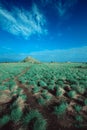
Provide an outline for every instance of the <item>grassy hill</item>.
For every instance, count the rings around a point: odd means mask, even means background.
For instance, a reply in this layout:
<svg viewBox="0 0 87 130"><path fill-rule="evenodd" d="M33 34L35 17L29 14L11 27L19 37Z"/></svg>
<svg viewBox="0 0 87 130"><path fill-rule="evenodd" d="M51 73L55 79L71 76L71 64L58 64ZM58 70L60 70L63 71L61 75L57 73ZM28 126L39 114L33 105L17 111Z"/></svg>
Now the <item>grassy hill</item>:
<svg viewBox="0 0 87 130"><path fill-rule="evenodd" d="M26 62L33 63L40 63L40 61L38 61L38 60L33 58L29 56L25 58L22 62Z"/></svg>

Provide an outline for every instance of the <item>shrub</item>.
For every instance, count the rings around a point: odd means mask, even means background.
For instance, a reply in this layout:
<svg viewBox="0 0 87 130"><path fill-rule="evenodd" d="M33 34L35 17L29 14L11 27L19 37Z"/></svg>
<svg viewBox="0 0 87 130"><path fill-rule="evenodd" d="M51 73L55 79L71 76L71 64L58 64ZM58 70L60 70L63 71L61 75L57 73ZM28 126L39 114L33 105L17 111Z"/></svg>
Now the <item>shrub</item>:
<svg viewBox="0 0 87 130"><path fill-rule="evenodd" d="M39 118L43 117L42 116L41 113L38 112L38 110L31 110L30 112L26 114L23 120L23 123L25 126L28 125L31 120L38 117Z"/></svg>
<svg viewBox="0 0 87 130"><path fill-rule="evenodd" d="M51 95L47 95L46 98L47 102L49 100L51 100L52 96Z"/></svg>
<svg viewBox="0 0 87 130"><path fill-rule="evenodd" d="M55 81L51 79L49 81L49 86L55 86Z"/></svg>
<svg viewBox="0 0 87 130"><path fill-rule="evenodd" d="M87 107L87 99L85 99L84 103Z"/></svg>
<svg viewBox="0 0 87 130"><path fill-rule="evenodd" d="M40 97L39 99L38 97L38 102L40 105L44 105L46 102L44 98Z"/></svg>
<svg viewBox="0 0 87 130"><path fill-rule="evenodd" d="M28 98L27 97L25 94L21 94L20 96L24 101Z"/></svg>
<svg viewBox="0 0 87 130"><path fill-rule="evenodd" d="M40 86L43 87L47 86L47 84L43 81L41 80L39 83Z"/></svg>
<svg viewBox="0 0 87 130"><path fill-rule="evenodd" d="M44 117L40 118L35 121L34 128L33 130L46 130L47 123L45 119L43 118Z"/></svg>
<svg viewBox="0 0 87 130"><path fill-rule="evenodd" d="M21 77L20 76L19 81L24 84L28 81L24 78L26 77Z"/></svg>
<svg viewBox="0 0 87 130"><path fill-rule="evenodd" d="M41 94L43 97L44 98L47 100L50 100L52 97L50 94L49 95L47 90L43 90L42 94Z"/></svg>
<svg viewBox="0 0 87 130"><path fill-rule="evenodd" d="M18 107L18 105L16 101L15 101L11 104L10 109L10 110L14 109Z"/></svg>
<svg viewBox="0 0 87 130"><path fill-rule="evenodd" d="M53 90L55 86L53 85L48 85L48 87L46 87L50 90Z"/></svg>
<svg viewBox="0 0 87 130"><path fill-rule="evenodd" d="M8 83L9 86L15 86L17 84L12 80L11 79Z"/></svg>
<svg viewBox="0 0 87 130"><path fill-rule="evenodd" d="M83 122L83 120L82 116L78 115L75 117L76 121L81 122Z"/></svg>
<svg viewBox="0 0 87 130"><path fill-rule="evenodd" d="M64 86L64 82L61 80L56 83L62 87Z"/></svg>
<svg viewBox="0 0 87 130"><path fill-rule="evenodd" d="M16 91L18 95L22 94L23 93L23 89L21 88L17 88L17 90Z"/></svg>
<svg viewBox="0 0 87 130"><path fill-rule="evenodd" d="M48 90L43 89L45 90L42 91L42 95L44 95L48 93Z"/></svg>
<svg viewBox="0 0 87 130"><path fill-rule="evenodd" d="M66 110L68 106L69 105L65 102L61 103L58 107L57 105L54 109L54 113L59 116L65 113Z"/></svg>
<svg viewBox="0 0 87 130"><path fill-rule="evenodd" d="M9 88L11 92L12 97L14 95L20 94L18 92L18 91L20 88L19 89L17 85L11 85L13 86L9 86L11 87Z"/></svg>
<svg viewBox="0 0 87 130"><path fill-rule="evenodd" d="M40 94L45 98L48 93L48 91L46 90L42 90L44 91Z"/></svg>
<svg viewBox="0 0 87 130"><path fill-rule="evenodd" d="M40 114L38 110L31 110L30 112L26 114L23 120L23 125L26 126L30 123L31 120L35 119L35 121L34 125L33 130L46 130L46 127L47 123L45 119L44 119L41 113Z"/></svg>
<svg viewBox="0 0 87 130"><path fill-rule="evenodd" d="M85 90L84 86L78 86L77 88L77 92L81 94L84 94Z"/></svg>
<svg viewBox="0 0 87 130"><path fill-rule="evenodd" d="M17 122L21 119L22 115L23 114L21 109L20 108L16 108L12 110L11 113L11 120L15 122Z"/></svg>
<svg viewBox="0 0 87 130"><path fill-rule="evenodd" d="M26 114L23 120L23 124L24 126L28 125L30 121L34 118L38 116L38 111L32 110L30 112Z"/></svg>
<svg viewBox="0 0 87 130"><path fill-rule="evenodd" d="M84 84L86 79L81 79L79 80L80 84L86 85Z"/></svg>
<svg viewBox="0 0 87 130"><path fill-rule="evenodd" d="M71 79L69 80L71 84L78 84L78 81L73 78L75 77L71 77Z"/></svg>
<svg viewBox="0 0 87 130"><path fill-rule="evenodd" d="M64 94L64 90L61 88L57 88L56 92L56 96L62 96Z"/></svg>
<svg viewBox="0 0 87 130"><path fill-rule="evenodd" d="M7 115L6 115L1 118L0 119L0 125L1 127L5 125L10 121L10 117Z"/></svg>
<svg viewBox="0 0 87 130"><path fill-rule="evenodd" d="M36 85L35 81L29 81L29 85L31 85L35 86Z"/></svg>
<svg viewBox="0 0 87 130"><path fill-rule="evenodd" d="M82 110L82 107L78 105L75 105L75 109L78 113L79 112Z"/></svg>
<svg viewBox="0 0 87 130"><path fill-rule="evenodd" d="M69 92L68 95L70 98L75 98L76 96L76 91L73 90Z"/></svg>
<svg viewBox="0 0 87 130"><path fill-rule="evenodd" d="M33 91L33 93L38 93L40 91L40 87L36 86L34 86Z"/></svg>
<svg viewBox="0 0 87 130"><path fill-rule="evenodd" d="M16 84L14 81L9 81L8 84L10 91L13 91L17 85Z"/></svg>
<svg viewBox="0 0 87 130"><path fill-rule="evenodd" d="M6 86L0 86L0 91L2 91L8 89Z"/></svg>
<svg viewBox="0 0 87 130"><path fill-rule="evenodd" d="M71 87L72 89L76 90L77 89L77 85L76 84L72 84Z"/></svg>
<svg viewBox="0 0 87 130"><path fill-rule="evenodd" d="M48 94L48 96L46 93L45 95L41 95L47 100L49 100L53 97L52 96Z"/></svg>

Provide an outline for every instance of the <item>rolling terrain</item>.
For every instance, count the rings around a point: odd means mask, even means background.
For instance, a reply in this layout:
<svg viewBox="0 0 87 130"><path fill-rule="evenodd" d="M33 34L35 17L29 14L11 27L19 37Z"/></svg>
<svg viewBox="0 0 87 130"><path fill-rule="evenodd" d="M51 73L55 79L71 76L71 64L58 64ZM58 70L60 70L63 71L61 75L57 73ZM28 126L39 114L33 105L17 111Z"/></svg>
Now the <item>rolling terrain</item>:
<svg viewBox="0 0 87 130"><path fill-rule="evenodd" d="M30 62L22 62L18 63L0 63L0 130L54 130L64 130L87 129L87 64L85 63L50 63Z"/></svg>

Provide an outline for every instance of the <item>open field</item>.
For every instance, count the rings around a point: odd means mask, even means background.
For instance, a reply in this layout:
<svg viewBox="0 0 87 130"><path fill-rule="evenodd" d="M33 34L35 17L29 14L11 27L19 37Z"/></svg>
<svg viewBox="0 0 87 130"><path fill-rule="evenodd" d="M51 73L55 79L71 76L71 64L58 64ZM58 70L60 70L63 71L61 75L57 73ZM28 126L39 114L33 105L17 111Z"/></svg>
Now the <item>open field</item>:
<svg viewBox="0 0 87 130"><path fill-rule="evenodd" d="M0 66L0 130L63 130L67 129L74 130L79 128L80 129L85 129L87 130L87 64L85 63L32 63L1 63Z"/></svg>

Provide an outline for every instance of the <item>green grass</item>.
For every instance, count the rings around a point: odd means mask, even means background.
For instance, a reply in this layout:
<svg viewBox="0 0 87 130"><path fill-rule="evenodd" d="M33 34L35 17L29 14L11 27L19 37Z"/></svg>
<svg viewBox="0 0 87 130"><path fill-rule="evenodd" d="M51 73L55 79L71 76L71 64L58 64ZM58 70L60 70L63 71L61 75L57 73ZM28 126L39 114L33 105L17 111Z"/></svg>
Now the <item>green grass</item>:
<svg viewBox="0 0 87 130"><path fill-rule="evenodd" d="M79 86L77 86L76 91L80 94L85 94L83 93L87 90L85 90L85 86L81 85Z"/></svg>
<svg viewBox="0 0 87 130"><path fill-rule="evenodd" d="M8 87L4 85L5 86L0 86L0 91L3 91L8 89Z"/></svg>
<svg viewBox="0 0 87 130"><path fill-rule="evenodd" d="M45 105L46 101L43 97L39 97L37 101L40 105Z"/></svg>
<svg viewBox="0 0 87 130"><path fill-rule="evenodd" d="M85 98L84 103L87 107L87 99L86 100Z"/></svg>
<svg viewBox="0 0 87 130"><path fill-rule="evenodd" d="M37 111L39 110L31 110L30 112L26 114L23 120L23 124L24 126L28 125L30 121L36 117L40 117L42 115Z"/></svg>
<svg viewBox="0 0 87 130"><path fill-rule="evenodd" d="M68 96L71 98L75 98L77 93L75 93L77 92L73 90L69 92L68 91Z"/></svg>
<svg viewBox="0 0 87 130"><path fill-rule="evenodd" d="M62 87L64 86L64 82L62 80L60 81L58 80L57 84Z"/></svg>
<svg viewBox="0 0 87 130"><path fill-rule="evenodd" d="M43 117L41 113L40 114L38 110L31 110L30 112L26 114L23 120L23 124L24 126L28 126L28 125L30 122L31 121L34 119L36 120L34 121L35 123L34 122L33 130L46 130L47 122L46 121Z"/></svg>
<svg viewBox="0 0 87 130"><path fill-rule="evenodd" d="M83 117L79 115L78 114L75 118L77 122L81 122L79 123L83 122Z"/></svg>
<svg viewBox="0 0 87 130"><path fill-rule="evenodd" d="M33 130L46 130L47 125L47 121L42 117L40 118L38 118L35 122Z"/></svg>
<svg viewBox="0 0 87 130"><path fill-rule="evenodd" d="M64 92L63 89L62 89L59 87L57 87L56 92L56 96L60 96L59 97L63 95Z"/></svg>
<svg viewBox="0 0 87 130"><path fill-rule="evenodd" d="M11 63L7 64L0 64L0 89L1 91L6 90L10 90L12 95L11 96L13 97L17 95L19 97L24 100L25 102L27 98L26 95L22 92L24 91L17 86L16 85L16 81L15 83L14 77L17 76L23 72L27 68L25 67L30 68L25 72L26 73L17 78L23 83L26 84L27 89L31 85L33 89L32 90L33 94L40 92L39 94L40 98L36 101L40 104L37 105L46 105L47 101L48 101L52 98L50 94L48 93L53 92L57 93L56 94L55 96L60 96L56 98L58 98L61 99L64 92L64 90L63 92L65 86L68 85L70 86L72 90L69 92L67 92L68 97L72 98L69 100L73 100L78 95L76 94L82 95L84 94L87 88L87 69L84 68L84 66L87 67L87 64L79 63L69 63L71 64L65 63L51 63L53 64L45 63L38 64L16 63ZM23 123L28 125L31 120L34 119L35 123L33 129L36 130L42 129L44 130L46 125L46 120L42 118L41 114L37 111L35 110L31 110L30 112L23 116L22 110L18 108L18 104L15 100L11 107L10 108L10 120L11 120L16 123L17 121L23 120ZM68 105L65 101L64 103L64 98L60 105L55 106L54 111L54 112L57 116L61 116L66 113ZM3 125L9 122L9 117L7 116L2 116L4 117L0 118L0 123ZM80 105L77 105L73 108L76 110L77 114L80 114L80 112L82 109ZM80 116L76 116L76 121L82 123L82 117ZM2 83L5 79L8 79L11 78L10 81L9 81ZM84 100L84 105L87 105L87 99ZM43 90L44 87L47 90ZM81 67L79 69L79 66L83 66ZM0 98L2 96L1 94ZM37 121L36 119L37 117Z"/></svg>
<svg viewBox="0 0 87 130"><path fill-rule="evenodd" d="M48 92L49 91L45 89L42 91L42 95L46 95Z"/></svg>
<svg viewBox="0 0 87 130"><path fill-rule="evenodd" d="M25 94L21 94L20 96L25 102L27 98L27 96Z"/></svg>
<svg viewBox="0 0 87 130"><path fill-rule="evenodd" d="M47 90L43 90L41 94L44 99L49 100L52 98L51 94L50 96Z"/></svg>
<svg viewBox="0 0 87 130"><path fill-rule="evenodd" d="M40 86L43 87L47 86L47 84L43 81L41 80L39 83Z"/></svg>
<svg viewBox="0 0 87 130"><path fill-rule="evenodd" d="M80 112L82 109L82 107L78 105L75 105L74 107L76 111L76 112Z"/></svg>
<svg viewBox="0 0 87 130"><path fill-rule="evenodd" d="M5 125L10 121L10 117L8 115L4 115L1 119L0 117L0 127L1 127Z"/></svg>
<svg viewBox="0 0 87 130"><path fill-rule="evenodd" d="M38 93L40 91L40 87L36 86L35 85L32 91L34 93Z"/></svg>
<svg viewBox="0 0 87 130"><path fill-rule="evenodd" d="M14 108L11 112L10 116L12 121L16 122L20 121L21 118L23 113L21 109L19 108Z"/></svg>
<svg viewBox="0 0 87 130"><path fill-rule="evenodd" d="M64 102L54 108L54 112L57 116L61 116L62 115L66 112L68 105L66 102Z"/></svg>
<svg viewBox="0 0 87 130"><path fill-rule="evenodd" d="M47 90L54 90L55 86L51 84L50 85L49 84L47 88L49 89Z"/></svg>

